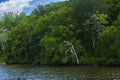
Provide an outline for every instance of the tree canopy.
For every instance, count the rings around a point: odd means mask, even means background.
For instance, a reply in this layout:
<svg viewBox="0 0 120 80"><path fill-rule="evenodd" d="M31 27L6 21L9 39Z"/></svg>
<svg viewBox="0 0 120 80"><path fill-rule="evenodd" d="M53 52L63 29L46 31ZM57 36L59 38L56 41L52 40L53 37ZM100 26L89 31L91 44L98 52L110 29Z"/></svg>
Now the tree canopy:
<svg viewBox="0 0 120 80"><path fill-rule="evenodd" d="M40 5L35 9L34 9L30 15L27 15L23 12L18 14L12 13L5 13L5 14L0 20L0 60L5 62L9 64L18 63L25 63L43 65L59 65L76 64L80 64L101 65L120 65L120 35L119 37L120 31L120 0L67 0L67 1L52 3L48 4L44 6ZM67 41L71 43L74 48L69 45L66 46L65 41ZM70 52L75 52L76 54L74 57L72 53ZM67 58L66 55L66 50L67 52ZM77 58L77 63L76 61Z"/></svg>

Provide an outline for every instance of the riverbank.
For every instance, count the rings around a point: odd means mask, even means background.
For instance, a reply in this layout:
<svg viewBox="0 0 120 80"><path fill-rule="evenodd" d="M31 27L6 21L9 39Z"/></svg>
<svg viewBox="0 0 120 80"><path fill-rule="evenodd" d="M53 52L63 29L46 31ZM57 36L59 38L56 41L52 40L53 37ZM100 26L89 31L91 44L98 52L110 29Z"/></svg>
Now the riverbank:
<svg viewBox="0 0 120 80"><path fill-rule="evenodd" d="M109 65L111 64L107 65L98 65L84 64L78 64L80 65L74 64L37 64L23 63L6 63L2 62L1 64L0 62L0 65L27 65L34 66L38 66L47 67L45 66L52 67L69 67L69 66L73 67L71 66L76 67L82 67L80 66L87 67L120 67L120 65Z"/></svg>

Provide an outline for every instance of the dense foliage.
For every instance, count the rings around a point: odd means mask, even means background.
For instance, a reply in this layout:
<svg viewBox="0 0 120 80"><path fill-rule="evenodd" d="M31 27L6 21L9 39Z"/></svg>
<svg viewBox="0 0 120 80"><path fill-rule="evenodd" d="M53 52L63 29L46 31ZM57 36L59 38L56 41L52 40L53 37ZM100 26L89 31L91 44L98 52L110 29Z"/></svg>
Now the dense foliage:
<svg viewBox="0 0 120 80"><path fill-rule="evenodd" d="M27 17L25 13L13 14L15 13L5 13L5 14L0 20L0 59L1 61L5 61L7 63L25 63L42 65L67 64L77 64L75 56L70 49L70 45L67 45L63 42L66 41L72 43L78 57L80 65L81 64L102 65L119 65L120 63L120 9L120 0L70 0L68 1L53 3L51 3L47 5L44 6L40 5L28 16ZM67 50L67 54L66 56L66 52Z"/></svg>

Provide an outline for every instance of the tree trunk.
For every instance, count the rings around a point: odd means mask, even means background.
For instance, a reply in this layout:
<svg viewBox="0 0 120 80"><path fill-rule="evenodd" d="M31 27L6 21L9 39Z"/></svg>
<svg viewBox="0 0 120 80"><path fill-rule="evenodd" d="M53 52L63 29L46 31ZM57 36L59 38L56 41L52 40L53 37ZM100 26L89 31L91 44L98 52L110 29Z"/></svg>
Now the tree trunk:
<svg viewBox="0 0 120 80"><path fill-rule="evenodd" d="M96 37L92 36L92 44L94 50L95 48L95 38Z"/></svg>

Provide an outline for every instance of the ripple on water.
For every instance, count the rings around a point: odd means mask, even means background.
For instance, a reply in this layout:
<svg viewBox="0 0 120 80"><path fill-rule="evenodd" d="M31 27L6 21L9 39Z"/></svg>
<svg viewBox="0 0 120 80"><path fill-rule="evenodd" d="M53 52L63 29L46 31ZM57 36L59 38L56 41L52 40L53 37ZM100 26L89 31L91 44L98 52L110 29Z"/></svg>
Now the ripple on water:
<svg viewBox="0 0 120 80"><path fill-rule="evenodd" d="M104 80L111 80L109 79L115 80L119 80L120 78L120 68L110 67L87 67L83 66L77 67L44 67L46 66L42 67L35 66L25 65L10 65L12 66L4 65L0 65L0 80L98 80L96 79L101 80L101 79Z"/></svg>

